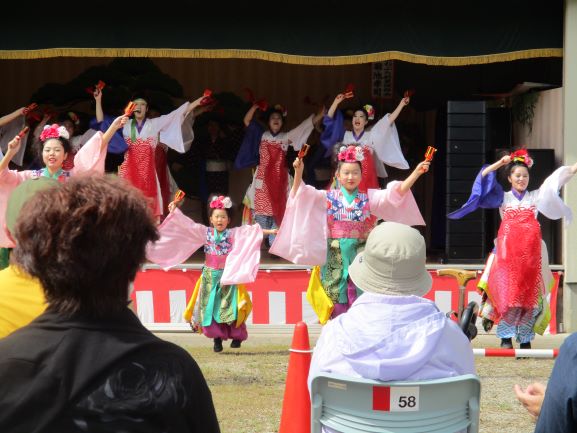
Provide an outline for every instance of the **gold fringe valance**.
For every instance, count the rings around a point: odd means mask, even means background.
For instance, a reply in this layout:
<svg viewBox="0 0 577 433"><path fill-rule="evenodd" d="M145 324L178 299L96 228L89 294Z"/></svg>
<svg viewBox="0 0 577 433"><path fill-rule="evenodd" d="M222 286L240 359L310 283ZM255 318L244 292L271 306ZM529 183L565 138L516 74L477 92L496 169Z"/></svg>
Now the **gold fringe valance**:
<svg viewBox="0 0 577 433"><path fill-rule="evenodd" d="M34 50L0 50L0 59L37 59L61 57L135 57L170 58L227 59L253 59L299 65L325 66L346 65L369 63L391 60L399 60L419 64L424 64L432 66L460 66L484 64L544 57L563 57L563 48L555 48L531 49L512 52L472 56L453 57L429 56L395 51L345 56L307 56L278 53L256 50L234 49L169 49L147 48L51 48Z"/></svg>

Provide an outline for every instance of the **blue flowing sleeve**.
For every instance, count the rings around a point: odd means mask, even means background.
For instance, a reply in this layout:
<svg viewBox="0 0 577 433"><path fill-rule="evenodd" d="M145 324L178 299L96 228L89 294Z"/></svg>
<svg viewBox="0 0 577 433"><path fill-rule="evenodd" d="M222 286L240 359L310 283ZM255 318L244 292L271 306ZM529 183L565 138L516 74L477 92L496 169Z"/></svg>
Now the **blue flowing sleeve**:
<svg viewBox="0 0 577 433"><path fill-rule="evenodd" d="M236 169L240 169L254 166L259 164L259 148L264 130L256 121L252 120L247 127L238 153L236 157L234 165Z"/></svg>
<svg viewBox="0 0 577 433"><path fill-rule="evenodd" d="M498 208L503 201L504 192L501 186L497 181L496 174L495 172L490 172L487 176L483 177L482 172L488 165L484 165L474 181L471 194L467 202L459 209L447 215L449 219L458 219L463 217L479 208Z"/></svg>
<svg viewBox="0 0 577 433"><path fill-rule="evenodd" d="M124 153L127 149L127 145L122 134L122 127L115 132L108 145L108 152L116 154ZM102 122L98 122L96 118L92 118L89 123L89 128L105 133L115 119L113 116L105 115Z"/></svg>
<svg viewBox="0 0 577 433"><path fill-rule="evenodd" d="M335 113L334 118L332 118L326 115L323 117L323 121L324 129L321 135L320 141L323 145L327 151L332 151L333 146L340 141L342 141L345 133L344 124L344 120L342 112L338 109Z"/></svg>

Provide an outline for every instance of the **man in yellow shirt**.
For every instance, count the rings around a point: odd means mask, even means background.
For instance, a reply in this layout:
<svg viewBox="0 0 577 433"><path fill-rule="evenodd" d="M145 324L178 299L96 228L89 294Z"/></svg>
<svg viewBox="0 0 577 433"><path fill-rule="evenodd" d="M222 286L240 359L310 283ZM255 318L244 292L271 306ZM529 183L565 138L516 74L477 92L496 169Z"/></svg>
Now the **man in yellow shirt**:
<svg viewBox="0 0 577 433"><path fill-rule="evenodd" d="M37 279L30 276L11 263L7 268L0 270L0 339L6 336L15 330L26 325L44 312L46 305L44 293L40 283ZM20 210L26 201L38 191L45 188L59 186L58 181L43 177L25 180L13 191L8 200L6 211L6 226L2 227L10 237Z"/></svg>

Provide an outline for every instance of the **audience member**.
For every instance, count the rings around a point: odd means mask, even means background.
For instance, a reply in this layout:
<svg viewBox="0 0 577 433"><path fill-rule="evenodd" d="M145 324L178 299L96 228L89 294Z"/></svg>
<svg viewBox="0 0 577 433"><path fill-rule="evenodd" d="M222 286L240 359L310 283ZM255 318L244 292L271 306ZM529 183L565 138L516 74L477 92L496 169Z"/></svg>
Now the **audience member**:
<svg viewBox="0 0 577 433"><path fill-rule="evenodd" d="M16 265L12 264L0 271L0 338L3 338L15 330L24 326L44 312L46 305L44 294L38 279L30 276ZM53 179L42 177L25 181L15 188L8 200L6 211L6 235L12 238L17 218L24 203L28 200L38 191L51 187L57 187L61 184Z"/></svg>
<svg viewBox="0 0 577 433"><path fill-rule="evenodd" d="M329 372L384 381L399 380L421 380L455 376L475 373L473 353L468 340L457 324L445 316L432 301L422 298L432 287L432 278L425 268L426 250L424 239L415 228L399 223L383 222L369 234L364 252L359 253L349 268L349 275L356 286L364 292L353 304L347 312L330 321L324 326L315 348L309 373L309 387L313 377L322 372Z"/></svg>
<svg viewBox="0 0 577 433"><path fill-rule="evenodd" d="M523 390L519 385L515 385L515 393L518 399L532 416L537 417L535 433L572 433L577 431L577 370L575 366L577 362L577 334L573 334L566 338L561 348L546 388L542 383L533 383Z"/></svg>
<svg viewBox="0 0 577 433"><path fill-rule="evenodd" d="M104 431L175 432L220 432L210 391L196 362L182 348L160 339L147 330L128 308L128 287L145 258L145 246L158 238L155 222L141 193L114 177L84 177L71 180L58 189L41 190L24 205L14 231L16 243L13 259L24 271L41 281L48 304L47 310L34 321L0 341L0 431L23 432Z"/></svg>

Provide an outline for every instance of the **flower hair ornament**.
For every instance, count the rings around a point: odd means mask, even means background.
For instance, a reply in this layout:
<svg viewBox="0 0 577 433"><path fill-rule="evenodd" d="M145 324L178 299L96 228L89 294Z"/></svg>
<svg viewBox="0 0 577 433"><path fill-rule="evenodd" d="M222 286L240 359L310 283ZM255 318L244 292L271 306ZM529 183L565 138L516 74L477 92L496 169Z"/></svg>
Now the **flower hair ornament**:
<svg viewBox="0 0 577 433"><path fill-rule="evenodd" d="M521 149L516 151L515 151L510 154L511 160L512 163L519 162L525 165L530 169L533 165L534 161L533 160L529 155L526 149Z"/></svg>
<svg viewBox="0 0 577 433"><path fill-rule="evenodd" d="M373 120L375 115L375 110L373 106L369 104L367 104L363 106L363 109L366 111L368 120Z"/></svg>
<svg viewBox="0 0 577 433"><path fill-rule="evenodd" d="M232 207L232 202L230 198L229 197L221 196L216 196L212 198L212 199L209 206L214 209L228 209Z"/></svg>
<svg viewBox="0 0 577 433"><path fill-rule="evenodd" d="M69 134L66 128L57 124L48 125L44 126L39 139L43 142L48 139L55 138L62 138L69 139Z"/></svg>
<svg viewBox="0 0 577 433"><path fill-rule="evenodd" d="M285 107L280 104L275 104L273 108L274 110L280 112L282 116L282 117L286 117L288 113L286 107Z"/></svg>
<svg viewBox="0 0 577 433"><path fill-rule="evenodd" d="M338 158L339 161L344 162L352 163L356 162L360 162L364 159L363 150L361 146L349 145L351 146L343 146L339 149Z"/></svg>

